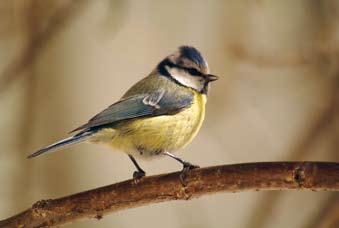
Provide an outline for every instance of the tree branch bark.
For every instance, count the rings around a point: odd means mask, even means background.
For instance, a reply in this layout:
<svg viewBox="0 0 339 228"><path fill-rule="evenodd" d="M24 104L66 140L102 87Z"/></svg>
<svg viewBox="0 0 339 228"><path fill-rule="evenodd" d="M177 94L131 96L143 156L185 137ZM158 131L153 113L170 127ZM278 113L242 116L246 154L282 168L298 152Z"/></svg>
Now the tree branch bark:
<svg viewBox="0 0 339 228"><path fill-rule="evenodd" d="M263 162L259 163L252 163L228 165L210 167L192 170L186 177L187 186L183 186L179 179L179 172L146 177L136 184L133 180L129 180L111 185L52 200L42 200L37 202L30 208L17 215L4 220L0 221L0 228L16 227L25 228L51 227L75 221L80 219L91 218L101 219L106 214L125 209L137 207L149 204L173 200L187 200L209 194L220 192L231 192L267 190L287 190L291 189L300 190L308 189L314 191L339 191L339 163L331 162Z"/></svg>

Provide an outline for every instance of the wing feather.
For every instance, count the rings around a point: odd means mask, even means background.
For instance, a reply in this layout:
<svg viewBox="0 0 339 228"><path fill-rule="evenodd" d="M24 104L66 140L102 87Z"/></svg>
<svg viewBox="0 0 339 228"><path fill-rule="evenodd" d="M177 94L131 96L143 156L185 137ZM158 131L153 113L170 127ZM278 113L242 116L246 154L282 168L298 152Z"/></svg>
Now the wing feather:
<svg viewBox="0 0 339 228"><path fill-rule="evenodd" d="M171 92L167 92L161 89L149 94L144 94L136 95L129 97L123 99L113 104L92 118L85 124L79 127L72 131L72 132L80 130L93 128L101 126L115 123L121 121L128 120L140 117L156 116L163 115L172 115L179 112L183 109L191 106L193 99L193 93L190 91L184 91L181 89L175 90Z"/></svg>

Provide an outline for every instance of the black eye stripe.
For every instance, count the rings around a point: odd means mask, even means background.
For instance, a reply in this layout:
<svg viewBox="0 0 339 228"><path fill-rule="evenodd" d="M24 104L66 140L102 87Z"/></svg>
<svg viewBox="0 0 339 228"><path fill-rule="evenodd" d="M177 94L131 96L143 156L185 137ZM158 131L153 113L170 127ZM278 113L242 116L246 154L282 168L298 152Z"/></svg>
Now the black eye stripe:
<svg viewBox="0 0 339 228"><path fill-rule="evenodd" d="M190 74L194 76L202 76L202 73L201 73L197 70L194 68L185 68L186 71Z"/></svg>
<svg viewBox="0 0 339 228"><path fill-rule="evenodd" d="M201 77L205 75L197 70L198 69L193 68L183 67L174 63L167 58L166 58L158 65L158 69L163 75L170 76L168 72L165 67L166 66L167 66L171 68L177 67L175 68L181 69L187 72L191 75L193 76L197 76Z"/></svg>

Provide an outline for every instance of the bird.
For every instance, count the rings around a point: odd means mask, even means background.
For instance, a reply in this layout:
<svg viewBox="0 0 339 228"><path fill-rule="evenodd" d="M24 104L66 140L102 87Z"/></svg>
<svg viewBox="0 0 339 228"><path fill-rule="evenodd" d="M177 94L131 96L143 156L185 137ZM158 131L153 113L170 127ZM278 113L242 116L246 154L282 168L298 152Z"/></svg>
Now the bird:
<svg viewBox="0 0 339 228"><path fill-rule="evenodd" d="M148 76L142 79L135 84L116 102L97 114L86 123L70 132L74 135L43 148L28 156L29 159L45 153L60 150L84 142L88 142L107 145L112 148L126 153L134 164L136 170L133 174L133 179L137 181L145 176L145 171L141 168L136 159L149 159L167 156L179 161L183 166L180 177L181 181L188 171L199 167L180 158L173 153L187 146L197 134L205 117L205 106L210 88L210 83L217 80L218 76L210 74L208 64L200 52L194 46L180 46L176 51L163 59Z"/></svg>

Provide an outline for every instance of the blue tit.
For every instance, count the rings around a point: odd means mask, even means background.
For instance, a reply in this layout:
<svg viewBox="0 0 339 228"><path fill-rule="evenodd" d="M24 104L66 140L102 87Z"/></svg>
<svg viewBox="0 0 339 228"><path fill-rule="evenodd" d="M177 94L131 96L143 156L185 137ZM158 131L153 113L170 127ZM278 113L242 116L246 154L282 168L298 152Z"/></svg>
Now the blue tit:
<svg viewBox="0 0 339 228"><path fill-rule="evenodd" d="M209 74L209 66L201 54L196 48L189 46L181 46L177 51L163 59L149 75L135 84L125 93L121 99L93 117L85 124L72 131L79 133L39 150L27 158L32 158L44 153L66 148L85 141L100 144L105 144L115 149L126 153L132 161L137 170L133 173L134 180L143 177L145 173L134 158L147 159L165 156L172 157L184 165L183 172L196 167L188 162L181 159L171 153L185 147L195 137L201 126L205 116L205 106L210 82L217 80L217 76Z"/></svg>

